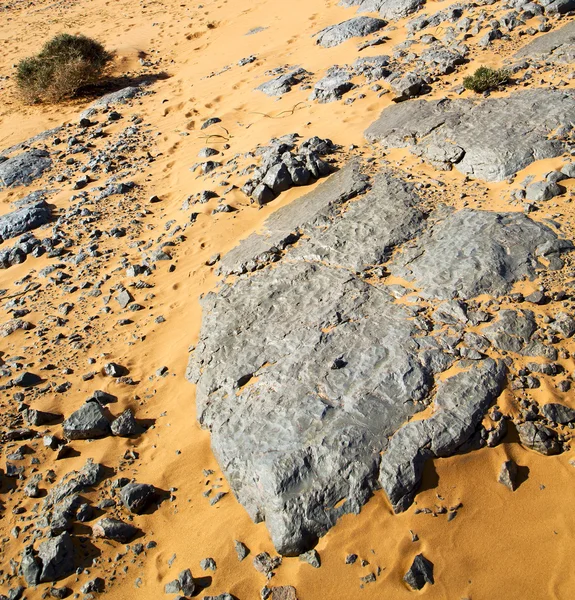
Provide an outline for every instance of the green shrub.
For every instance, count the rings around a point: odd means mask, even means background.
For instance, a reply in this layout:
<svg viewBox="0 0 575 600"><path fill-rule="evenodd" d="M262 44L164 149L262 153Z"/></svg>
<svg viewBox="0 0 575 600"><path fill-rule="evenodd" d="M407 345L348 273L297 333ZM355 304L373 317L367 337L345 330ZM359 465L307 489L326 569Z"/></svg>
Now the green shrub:
<svg viewBox="0 0 575 600"><path fill-rule="evenodd" d="M466 89L471 90L477 93L482 93L496 88L508 82L510 77L509 71L502 69L492 69L488 67L479 67L472 76L465 77L463 80L463 84Z"/></svg>
<svg viewBox="0 0 575 600"><path fill-rule="evenodd" d="M18 87L25 100L29 102L34 102L41 100L56 102L75 93L83 86L94 83L101 77L103 70L112 57L99 42L82 35L59 34L45 44L40 53L36 56L23 59L17 64L16 79Z"/></svg>

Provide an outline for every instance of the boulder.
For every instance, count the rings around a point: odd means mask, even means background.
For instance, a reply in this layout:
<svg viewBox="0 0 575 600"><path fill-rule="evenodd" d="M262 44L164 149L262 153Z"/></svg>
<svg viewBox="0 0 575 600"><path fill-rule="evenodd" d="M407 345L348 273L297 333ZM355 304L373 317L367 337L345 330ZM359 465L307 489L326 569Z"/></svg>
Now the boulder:
<svg viewBox="0 0 575 600"><path fill-rule="evenodd" d="M65 577L73 573L75 569L74 558L74 548L71 537L68 533L62 533L61 535L43 542L39 545L38 557L42 565L42 569L40 577L40 582L47 582L56 581Z"/></svg>
<svg viewBox="0 0 575 600"><path fill-rule="evenodd" d="M543 60L547 62L572 64L575 60L575 21L569 21L568 23L541 36L539 36L519 50L514 56L515 59L520 60L526 58L533 58Z"/></svg>
<svg viewBox="0 0 575 600"><path fill-rule="evenodd" d="M523 445L537 452L548 456L559 454L564 450L558 440L557 435L553 430L538 423L527 421L527 422L516 425L520 440Z"/></svg>
<svg viewBox="0 0 575 600"><path fill-rule="evenodd" d="M418 11L425 5L425 0L342 0L341 4L345 6L358 6L358 12L372 12L379 11L380 16L388 20L400 19Z"/></svg>
<svg viewBox="0 0 575 600"><path fill-rule="evenodd" d="M134 483L130 483L122 488L120 496L123 504L131 512L135 514L140 514L148 507L156 495L156 491L153 485Z"/></svg>
<svg viewBox="0 0 575 600"><path fill-rule="evenodd" d="M381 29L388 23L384 20L371 17L362 16L353 18L335 25L327 27L316 34L317 38L316 43L325 48L328 48L336 46L351 38L358 37L364 37Z"/></svg>
<svg viewBox="0 0 575 600"><path fill-rule="evenodd" d="M64 436L69 440L91 439L105 437L111 434L109 421L101 406L95 401L89 400L79 409L70 415L63 423L63 428Z"/></svg>
<svg viewBox="0 0 575 600"><path fill-rule="evenodd" d="M552 422L560 424L567 424L575 421L575 410L559 403L549 403L541 406L541 411L545 418Z"/></svg>
<svg viewBox="0 0 575 600"><path fill-rule="evenodd" d="M130 542L140 531L134 526L114 518L102 518L93 525L93 535L96 537L100 537L124 543Z"/></svg>
<svg viewBox="0 0 575 600"><path fill-rule="evenodd" d="M32 149L19 154L0 163L0 189L31 184L35 180L42 176L44 172L50 169L52 165L52 160L48 151L42 150Z"/></svg>
<svg viewBox="0 0 575 600"><path fill-rule="evenodd" d="M433 586L434 582L433 571L433 564L426 558L422 554L418 554L415 558L410 568L403 578L406 583L414 590L420 590L428 583Z"/></svg>
<svg viewBox="0 0 575 600"><path fill-rule="evenodd" d="M139 427L134 417L132 410L128 408L120 414L117 418L112 421L110 428L112 434L116 436L129 437L135 435L139 432Z"/></svg>
<svg viewBox="0 0 575 600"><path fill-rule="evenodd" d="M27 232L35 229L49 222L51 217L51 210L45 201L40 201L17 210L0 217L0 243L5 240L15 237Z"/></svg>

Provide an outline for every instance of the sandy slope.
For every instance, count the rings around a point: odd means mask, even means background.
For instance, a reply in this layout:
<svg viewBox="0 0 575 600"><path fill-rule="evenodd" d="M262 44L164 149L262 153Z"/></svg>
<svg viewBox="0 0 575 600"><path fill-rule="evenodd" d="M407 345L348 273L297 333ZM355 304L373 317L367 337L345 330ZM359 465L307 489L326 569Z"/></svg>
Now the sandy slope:
<svg viewBox="0 0 575 600"><path fill-rule="evenodd" d="M354 14L328 0L257 1L234 0L199 3L111 0L38 0L0 9L0 75L10 74L12 65L59 31L79 32L96 37L117 53L113 73L138 78L165 72L170 76L152 83L153 94L136 101L126 114L138 113L154 133L156 162L133 178L142 188L142 199L158 193L162 200L143 221L157 230L143 230L140 239L153 239L167 219L183 221L182 200L205 187L189 169L202 146L230 144L223 157L250 150L274 136L292 132L329 138L345 147L356 143L367 156L373 151L363 143L363 131L392 99L369 91L352 105L309 103L307 91L294 90L278 101L252 90L266 79L264 71L285 64L300 65L317 74L357 57L354 41L329 50L319 49L310 35ZM103 571L118 570L106 597L161 598L164 585L188 566L196 576L213 576L209 595L228 591L242 600L257 598L266 579L252 568L251 557L262 551L274 552L264 524L254 525L230 493L212 507L203 493L214 484L229 491L209 448L209 435L195 422L194 389L184 378L188 349L198 335L201 316L198 298L218 284L213 269L205 264L212 255L228 251L243 237L260 228L267 215L310 189L289 191L260 211L237 190L226 199L239 209L233 216L209 215L214 205L207 205L178 254L173 273L162 265L154 276L154 297L145 310L130 316L136 324L127 332L115 325L119 311L99 317L88 350L76 351L67 346L55 347L42 359L31 346L32 334L20 332L0 341L3 356L24 355L35 364L73 365L72 388L64 397L48 393L36 402L37 408L71 413L96 389L105 389L120 396L114 414L131 405L139 419L154 419L154 428L135 440L109 439L73 443L81 455L53 464L48 457L39 469L53 468L59 476L83 465L88 456L116 468L126 449L135 448L140 458L122 474L173 493L154 513L136 518L147 540L156 540L158 547L135 559L131 554L117 560L123 546L100 544L100 565L78 577L81 583ZM573 451L551 459L530 452L511 439L497 448L439 461L428 472L415 507L395 517L381 492L357 515L348 515L318 543L323 566L317 570L295 558L286 559L270 585L295 585L300 600L359 598L407 598L413 595L401 581L415 553L422 552L434 562L436 583L422 592L428 598L568 599L572 594L575 578L570 562L575 545L575 520L569 506L573 492ZM6 147L63 122L72 122L91 99L74 100L59 106L22 106L10 81L0 80L0 147ZM451 204L461 206L458 192L469 187L458 173L438 173L400 150L384 157L423 178L434 177L450 183ZM104 355L129 367L131 376L140 382L136 387L120 386L99 375L91 381L81 381L89 356L105 363ZM465 200L476 207L521 210L505 198L506 184L482 185ZM8 496L0 527L4 545L0 553L3 570L22 542L12 539L14 497ZM513 494L496 481L501 462L509 457L530 472L526 481ZM0 288L15 290L14 281L48 264L46 259L33 259L0 273ZM499 64L519 43L515 41L483 53L477 62ZM442 97L476 63L472 63L433 88L432 97ZM447 514L414 514L414 508L452 506L463 503L454 520L447 522ZM200 123L211 116L221 117L223 129L213 130L226 137L206 139ZM366 55L388 54L404 33L400 23L387 44L364 51ZM533 395L541 402L556 397L574 406L573 396L543 387ZM572 206L561 198L550 214L563 213L567 230L573 234ZM0 211L8 212L10 202L27 193L18 189L0 193ZM516 179L561 165L561 158L532 165ZM239 564L232 540L242 540L252 551L250 558ZM209 555L219 564L216 573L202 573L198 562ZM72 192L68 183L53 199L57 207L65 207ZM379 579L361 589L360 578L381 567ZM353 552L370 565L344 565L346 555ZM238 59L257 53L258 61L240 69ZM170 369L166 378L152 376L164 364ZM82 316L99 313L100 304L86 307ZM32 321L43 316L41 305L26 318ZM154 67L141 67L139 57L158 62ZM246 37L245 33L259 25L268 29ZM430 12L451 4L429 2ZM207 77L228 65L232 68L218 76ZM38 598L47 586L25 595ZM99 228L113 226L113 214ZM162 325L153 321L159 314L167 319ZM22 504L29 510L36 501L28 499ZM135 251L118 246L116 253ZM572 358L564 364L573 373ZM68 328L76 327L72 313ZM67 583L76 589L75 576ZM204 468L216 471L206 477Z"/></svg>

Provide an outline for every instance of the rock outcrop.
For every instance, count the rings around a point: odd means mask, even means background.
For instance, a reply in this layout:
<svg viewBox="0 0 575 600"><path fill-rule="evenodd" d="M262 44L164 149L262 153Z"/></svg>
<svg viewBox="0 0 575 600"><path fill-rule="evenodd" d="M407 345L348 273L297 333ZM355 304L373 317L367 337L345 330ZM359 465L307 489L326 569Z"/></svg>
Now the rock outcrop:
<svg viewBox="0 0 575 600"><path fill-rule="evenodd" d="M563 153L572 134L572 124L575 120L575 96L572 92L543 89L535 89L515 93L507 97L488 99L477 102L465 99L428 101L420 100L400 104L384 109L380 117L366 130L366 139L379 142L385 147L408 147L412 153L423 158L438 168L447 169L454 167L464 174L489 181L498 181L508 178L534 161L557 156Z"/></svg>
<svg viewBox="0 0 575 600"><path fill-rule="evenodd" d="M571 245L525 215L466 210L428 215L414 187L386 170L369 180L357 162L350 163L311 193L269 217L266 232L248 237L222 261L221 272L241 274L236 280L203 298L203 323L199 342L191 358L186 376L197 385L198 419L211 433L213 450L234 492L255 521L265 520L278 552L289 555L303 553L346 512L357 512L376 488L383 487L396 511L406 510L417 490L424 462L431 457L449 456L472 440L488 408L505 386L505 366L479 353L480 360L461 360L461 371L439 383L435 377L467 354L417 320L421 305L395 302L396 287L385 284L385 270L405 274L438 309L434 317L439 322L460 322L460 334L468 321L464 303L453 306L439 301L457 296L465 301L481 294L505 294L514 282L534 275L538 256L546 256L552 266ZM433 403L435 410L430 418L409 422L411 417Z"/></svg>

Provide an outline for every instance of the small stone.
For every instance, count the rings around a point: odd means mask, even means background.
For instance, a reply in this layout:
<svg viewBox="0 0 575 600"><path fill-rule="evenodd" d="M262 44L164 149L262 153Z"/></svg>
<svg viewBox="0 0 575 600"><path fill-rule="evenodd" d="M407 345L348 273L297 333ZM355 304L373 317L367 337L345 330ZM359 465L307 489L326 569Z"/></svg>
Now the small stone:
<svg viewBox="0 0 575 600"><path fill-rule="evenodd" d="M321 565L321 561L318 552L314 549L304 553L299 555L299 561L306 562L315 568L319 568Z"/></svg>
<svg viewBox="0 0 575 600"><path fill-rule="evenodd" d="M242 561L249 555L250 551L248 547L243 543L241 541L235 540L234 541L234 545L238 558L240 562Z"/></svg>
<svg viewBox="0 0 575 600"><path fill-rule="evenodd" d="M510 491L514 491L517 486L517 466L515 462L511 460L507 460L502 464L499 476L498 481L507 487Z"/></svg>
<svg viewBox="0 0 575 600"><path fill-rule="evenodd" d="M414 590L421 590L427 582L432 585L434 584L433 571L433 564L421 554L418 554L414 559L412 565L404 577L404 581Z"/></svg>

